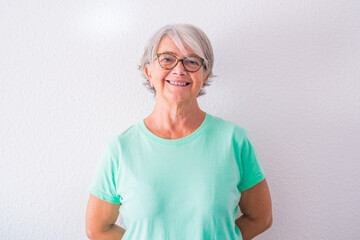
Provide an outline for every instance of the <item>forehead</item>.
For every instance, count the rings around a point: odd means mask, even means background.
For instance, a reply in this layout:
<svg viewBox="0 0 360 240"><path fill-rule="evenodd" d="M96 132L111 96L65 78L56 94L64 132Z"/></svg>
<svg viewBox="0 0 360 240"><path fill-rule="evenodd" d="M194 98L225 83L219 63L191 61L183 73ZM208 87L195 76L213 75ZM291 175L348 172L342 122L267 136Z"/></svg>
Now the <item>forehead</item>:
<svg viewBox="0 0 360 240"><path fill-rule="evenodd" d="M184 50L186 51L181 51L177 45L175 43L169 36L165 35L160 42L158 48L158 53L169 52L171 52L176 55L179 56L183 55L184 56L193 55L197 55L192 51L193 50L189 47L183 42L182 43L185 49Z"/></svg>

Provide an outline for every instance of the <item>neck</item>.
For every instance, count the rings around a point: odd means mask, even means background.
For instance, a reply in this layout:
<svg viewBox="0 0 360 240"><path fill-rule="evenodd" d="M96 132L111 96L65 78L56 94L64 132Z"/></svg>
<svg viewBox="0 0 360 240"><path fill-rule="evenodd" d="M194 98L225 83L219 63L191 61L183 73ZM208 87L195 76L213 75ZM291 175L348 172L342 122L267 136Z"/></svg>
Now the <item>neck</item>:
<svg viewBox="0 0 360 240"><path fill-rule="evenodd" d="M206 113L199 108L198 104L196 99L191 102L183 103L174 103L167 101L156 101L155 107L153 111L144 121L153 128L163 131L178 132L186 132L191 131L195 129L200 126L204 118Z"/></svg>

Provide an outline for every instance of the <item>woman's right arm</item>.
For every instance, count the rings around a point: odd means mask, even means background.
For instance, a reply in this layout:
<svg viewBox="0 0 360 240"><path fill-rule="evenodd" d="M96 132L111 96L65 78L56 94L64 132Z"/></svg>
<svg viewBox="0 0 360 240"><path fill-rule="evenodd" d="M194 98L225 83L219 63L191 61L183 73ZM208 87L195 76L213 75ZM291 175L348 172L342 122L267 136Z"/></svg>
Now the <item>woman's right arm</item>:
<svg viewBox="0 0 360 240"><path fill-rule="evenodd" d="M103 200L91 194L90 195L87 206L86 215L86 233L88 238L92 240L121 240L126 230L115 224L119 214L119 209L121 204L114 204Z"/></svg>

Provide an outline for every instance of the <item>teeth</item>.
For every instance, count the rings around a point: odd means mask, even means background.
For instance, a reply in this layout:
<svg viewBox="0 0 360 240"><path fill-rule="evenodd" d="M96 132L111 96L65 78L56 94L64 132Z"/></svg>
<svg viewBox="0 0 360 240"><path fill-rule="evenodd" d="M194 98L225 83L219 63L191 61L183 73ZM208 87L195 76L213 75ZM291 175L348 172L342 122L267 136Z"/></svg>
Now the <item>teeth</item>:
<svg viewBox="0 0 360 240"><path fill-rule="evenodd" d="M186 83L174 82L170 81L169 82L174 85L179 85L184 86L188 84Z"/></svg>

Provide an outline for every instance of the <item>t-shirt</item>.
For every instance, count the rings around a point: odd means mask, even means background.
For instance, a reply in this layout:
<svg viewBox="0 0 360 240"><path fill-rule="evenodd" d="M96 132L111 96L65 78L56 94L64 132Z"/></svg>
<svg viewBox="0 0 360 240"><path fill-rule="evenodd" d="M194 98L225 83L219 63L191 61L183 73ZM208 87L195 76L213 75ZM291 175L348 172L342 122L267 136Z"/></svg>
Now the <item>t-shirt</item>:
<svg viewBox="0 0 360 240"><path fill-rule="evenodd" d="M242 240L241 232L235 223L241 192L255 185L265 178L264 168L251 144L246 132L243 128L231 122L207 113L199 128L189 135L179 139L165 139L158 136L149 131L142 120L132 125L120 134L111 139L104 150L95 175L89 189L90 193L99 198L111 203L121 203L120 212L127 230L121 240Z"/></svg>

